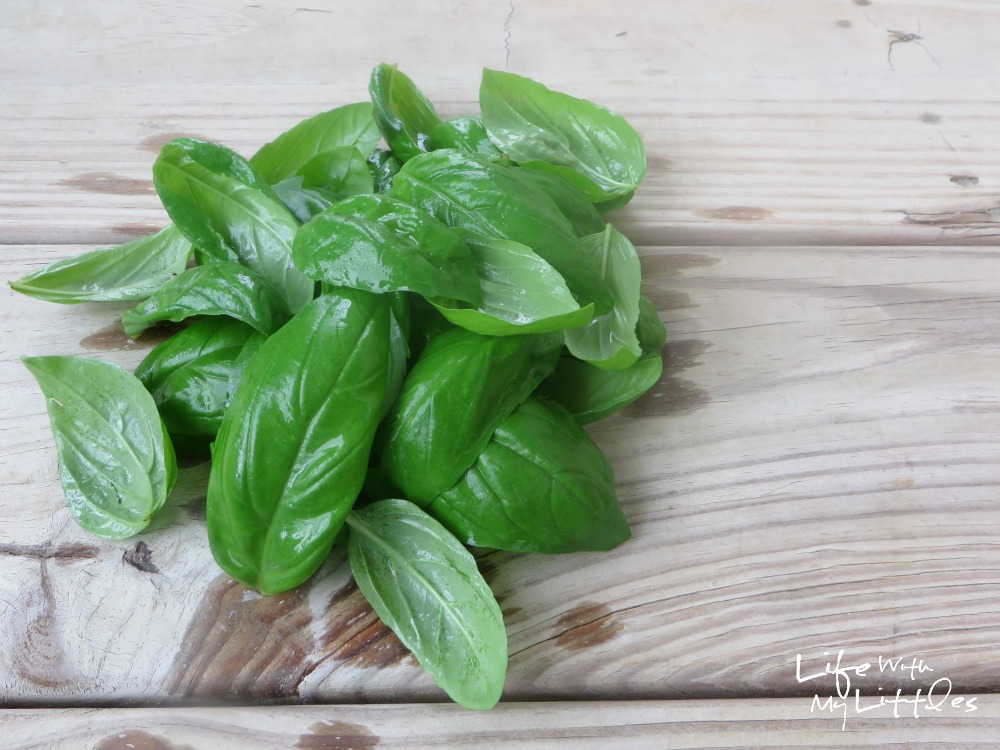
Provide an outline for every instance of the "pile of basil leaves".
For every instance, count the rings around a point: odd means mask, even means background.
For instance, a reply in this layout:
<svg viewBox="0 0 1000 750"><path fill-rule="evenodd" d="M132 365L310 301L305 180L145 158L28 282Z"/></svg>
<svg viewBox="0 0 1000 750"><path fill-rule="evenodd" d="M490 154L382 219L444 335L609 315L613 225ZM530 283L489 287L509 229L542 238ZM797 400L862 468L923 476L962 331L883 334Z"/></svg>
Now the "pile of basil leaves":
<svg viewBox="0 0 1000 750"><path fill-rule="evenodd" d="M173 224L152 236L54 263L11 283L18 292L53 302L137 301L123 316L124 329L133 338L162 320L189 323L151 351L134 374L94 358L55 356L23 358L44 392L58 450L62 485L73 517L89 532L120 540L143 530L171 492L177 472L174 450L212 452L206 518L211 549L223 571L267 595L305 582L327 558L335 542L346 541L352 574L373 608L446 692L464 707L489 708L499 701L507 669L507 639L500 608L465 546L552 553L610 549L630 537L629 527L617 501L611 464L580 425L606 416L638 398L661 376L665 330L649 300L640 295L640 262L632 243L601 215L628 202L646 169L644 149L633 127L609 110L510 73L485 70L480 93L481 116L446 120L396 66L379 65L370 80L371 102L342 106L301 122L247 159L218 144L182 137L165 145L153 167L154 186Z"/></svg>

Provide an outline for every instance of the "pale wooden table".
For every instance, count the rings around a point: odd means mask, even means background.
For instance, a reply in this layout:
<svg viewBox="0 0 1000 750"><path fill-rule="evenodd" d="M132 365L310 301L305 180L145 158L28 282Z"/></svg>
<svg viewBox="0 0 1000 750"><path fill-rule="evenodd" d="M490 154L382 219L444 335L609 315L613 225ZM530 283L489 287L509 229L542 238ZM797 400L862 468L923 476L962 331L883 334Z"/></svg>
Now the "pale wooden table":
<svg viewBox="0 0 1000 750"><path fill-rule="evenodd" d="M366 97L367 73L379 61L398 62L447 115L475 112L480 67L508 68L617 109L635 124L647 144L650 171L638 197L614 219L641 246L646 288L671 331L663 381L639 403L591 430L611 457L635 538L610 554L556 557L492 554L483 563L505 613L512 654L504 704L486 715L450 706L370 612L335 560L314 582L278 598L258 599L220 573L209 555L203 521L204 466L185 469L170 507L145 534L158 574L122 562L131 542L105 542L81 533L64 507L43 399L18 358L46 353L95 355L133 368L155 341L129 342L114 323L121 308L49 305L0 290L2 412L0 454L0 748L514 747L995 746L999 733L1000 624L1000 2L985 0L774 0L562 2L238 2L234 0L7 0L0 15L0 269L6 281L53 259L146 234L165 222L149 177L158 146L180 133L214 139L247 153L303 116ZM854 682L870 706L899 689L910 695L945 677L977 710L878 709L848 716L813 709L812 697L834 695L833 678L798 682L796 657L813 673L842 649L844 665L876 664ZM878 658L921 660L933 673L878 672Z"/></svg>

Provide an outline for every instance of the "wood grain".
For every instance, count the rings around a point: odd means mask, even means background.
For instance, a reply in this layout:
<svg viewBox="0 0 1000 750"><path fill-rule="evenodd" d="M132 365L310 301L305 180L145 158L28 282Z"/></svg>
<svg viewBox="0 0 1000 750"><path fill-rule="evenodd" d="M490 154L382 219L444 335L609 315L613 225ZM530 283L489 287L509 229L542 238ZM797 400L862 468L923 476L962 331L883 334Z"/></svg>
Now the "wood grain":
<svg viewBox="0 0 1000 750"><path fill-rule="evenodd" d="M311 748L327 750L465 748L546 748L561 749L623 747L645 749L808 747L823 750L830 748L904 748L915 750L946 747L973 750L990 748L1000 728L1000 700L995 696L970 696L976 709L967 713L949 707L914 717L885 706L843 720L811 711L809 699L762 700L531 703L502 704L490 712L471 712L447 705L383 705L361 706L71 710L14 710L0 714L7 750L91 748L98 750L185 750L208 747L219 750L274 750L278 748Z"/></svg>
<svg viewBox="0 0 1000 750"><path fill-rule="evenodd" d="M630 235L647 245L995 244L1000 224L1000 106L995 95L1000 68L993 32L1000 20L1000 5L984 0L881 0L863 5L842 0L751 2L747 0L606 3L559 0L537 3L442 0L415 9L400 0L380 0L327 13L291 0L256 5L234 0L114 3L60 0L42 5L16 1L0 23L6 41L1 55L0 126L0 243L114 243L149 232L165 221L149 179L158 146L179 134L220 140L247 155L298 119L339 104L365 99L369 69L380 60L400 62L448 116L476 112L480 67L508 68L612 107L633 121L648 145L649 175L634 203L616 218Z"/></svg>
<svg viewBox="0 0 1000 750"><path fill-rule="evenodd" d="M987 691L1000 686L998 492L1000 332L1000 250L982 247L794 248L641 248L646 289L671 330L662 383L624 413L592 427L594 437L610 456L634 538L610 554L555 556L486 554L479 560L504 609L511 647L508 700L807 695L815 688L796 682L796 656L822 669L825 653L844 649L847 662L919 658L964 691ZM5 350L0 370L11 404L0 419L3 494L0 515L0 687L10 703L273 699L348 701L438 700L442 695L362 603L337 556L314 582L279 597L262 599L220 574L207 549L203 518L205 464L187 467L170 505L138 539L119 543L90 539L73 525L62 499L41 395L14 356L42 352L98 355L132 367L151 342L128 343L114 323L119 307L50 305L7 294L4 301ZM5 247L0 272L8 278L72 249L63 247ZM926 688L933 676L896 673L859 686L867 691ZM122 558L141 539L159 573L143 571Z"/></svg>

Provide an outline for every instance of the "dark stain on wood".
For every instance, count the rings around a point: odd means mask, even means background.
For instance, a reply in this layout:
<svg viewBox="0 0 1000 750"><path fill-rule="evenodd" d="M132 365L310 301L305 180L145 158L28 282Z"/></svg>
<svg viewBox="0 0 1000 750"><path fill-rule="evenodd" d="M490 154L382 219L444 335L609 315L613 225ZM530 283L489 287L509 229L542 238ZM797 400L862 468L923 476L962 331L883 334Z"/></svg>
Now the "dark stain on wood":
<svg viewBox="0 0 1000 750"><path fill-rule="evenodd" d="M63 649L63 638L56 619L57 605L47 565L48 558L43 557L40 561L40 580L37 587L32 587L24 601L24 619L11 621L24 624L2 640L12 645L8 655L9 662L21 678L37 685L50 688L60 687L71 682L75 673Z"/></svg>
<svg viewBox="0 0 1000 750"><path fill-rule="evenodd" d="M588 648L605 643L620 634L624 629L624 624L615 619L613 611L605 604L588 602L560 616L557 625L563 630L554 640L557 646L571 650L576 650Z"/></svg>
<svg viewBox="0 0 1000 750"><path fill-rule="evenodd" d="M168 323L160 323L155 326L144 331L140 338L131 338L126 334L119 318L103 328L81 339L79 343L82 348L90 350L105 351L114 351L131 349L138 344L145 348L151 348L165 340L183 328L184 324Z"/></svg>
<svg viewBox="0 0 1000 750"><path fill-rule="evenodd" d="M383 668L409 659L415 663L415 659L394 633L380 620L353 580L332 595L327 609L333 617L332 621L325 623L319 645L324 658L332 658L339 662L363 668Z"/></svg>
<svg viewBox="0 0 1000 750"><path fill-rule="evenodd" d="M159 568L152 562L152 551L144 541L138 541L134 548L127 549L123 554L123 561L141 571L156 574L160 573Z"/></svg>
<svg viewBox="0 0 1000 750"><path fill-rule="evenodd" d="M729 221L752 222L764 220L773 217L773 212L764 208L749 206L734 205L713 209L706 210L698 212L702 217L713 219L719 219Z"/></svg>
<svg viewBox="0 0 1000 750"><path fill-rule="evenodd" d="M111 231L115 233L131 239L136 239L154 234L161 230L163 227L156 224L140 222L125 222L111 227Z"/></svg>
<svg viewBox="0 0 1000 750"><path fill-rule="evenodd" d="M957 185L964 187L969 187L979 185L979 177L972 175L954 175L949 177L949 181Z"/></svg>
<svg viewBox="0 0 1000 750"><path fill-rule="evenodd" d="M54 545L50 543L42 545L28 545L0 543L0 555L13 556L33 557L42 560L46 559L67 560L92 559L98 557L101 548L93 545L77 543Z"/></svg>
<svg viewBox="0 0 1000 750"><path fill-rule="evenodd" d="M225 575L220 575L210 585L184 635L179 653L175 659L165 684L166 694L193 697L268 699L293 695L315 645L310 626L312 621L307 599L308 588L304 586L276 595L264 597Z"/></svg>
<svg viewBox="0 0 1000 750"><path fill-rule="evenodd" d="M712 400L710 393L693 381L679 377L679 373L701 363L700 356L712 347L709 342L698 339L685 339L683 340L669 340L663 350L664 368L662 377L654 386L635 402L623 410L623 414L631 418L641 418L688 412L698 409Z"/></svg>
<svg viewBox="0 0 1000 750"><path fill-rule="evenodd" d="M165 738L142 730L129 730L105 737L95 746L94 750L195 750L189 745L177 745Z"/></svg>
<svg viewBox="0 0 1000 750"><path fill-rule="evenodd" d="M919 120L923 123L931 125L937 125L941 123L943 119L940 115L932 112L925 112L920 115Z"/></svg>
<svg viewBox="0 0 1000 750"><path fill-rule="evenodd" d="M354 723L332 720L311 724L307 733L300 736L295 747L310 750L357 750L379 746L380 738L364 726Z"/></svg>
<svg viewBox="0 0 1000 750"><path fill-rule="evenodd" d="M161 151L162 147L171 141L181 137L196 138L202 140L210 140L205 137L182 132L166 132L162 133L155 133L143 139L139 142L139 148L145 151L157 154Z"/></svg>
<svg viewBox="0 0 1000 750"><path fill-rule="evenodd" d="M854 4L860 6L869 6L872 4L871 0L854 0Z"/></svg>
<svg viewBox="0 0 1000 750"><path fill-rule="evenodd" d="M131 178L108 172L88 172L60 181L61 185L89 192L117 195L154 195L155 191L151 180Z"/></svg>
<svg viewBox="0 0 1000 750"><path fill-rule="evenodd" d="M322 665L382 668L409 660L416 667L416 660L384 623L380 620L353 581L332 594L315 621L308 600L313 581L278 595L264 597L222 574L208 588L183 637L182 644L165 683L167 695L219 699L278 699L296 696L300 683Z"/></svg>
<svg viewBox="0 0 1000 750"><path fill-rule="evenodd" d="M685 271L696 268L711 267L721 262L721 258L698 253L672 252L649 254L642 256L641 261L644 280L656 276L679 276Z"/></svg>
<svg viewBox="0 0 1000 750"><path fill-rule="evenodd" d="M847 29L851 28L854 25L848 20L839 20L836 25L840 28Z"/></svg>

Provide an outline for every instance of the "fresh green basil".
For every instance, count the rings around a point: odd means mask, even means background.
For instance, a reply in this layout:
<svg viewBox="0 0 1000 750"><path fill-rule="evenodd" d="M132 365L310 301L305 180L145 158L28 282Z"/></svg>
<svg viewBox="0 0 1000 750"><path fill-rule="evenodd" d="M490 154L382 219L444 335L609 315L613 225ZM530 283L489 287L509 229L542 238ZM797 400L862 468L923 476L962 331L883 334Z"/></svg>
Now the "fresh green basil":
<svg viewBox="0 0 1000 750"><path fill-rule="evenodd" d="M298 232L293 248L293 260L309 276L337 286L348 286L378 293L393 291L411 291L427 296L445 296L477 303L481 298L474 259L468 246L458 234L421 210L382 194L349 197L313 219Z"/></svg>
<svg viewBox="0 0 1000 750"><path fill-rule="evenodd" d="M605 370L571 357L563 357L548 380L540 387L539 392L556 401L572 413L580 424L586 424L603 419L635 401L659 381L664 368L661 355L644 355L636 362L623 370Z"/></svg>
<svg viewBox="0 0 1000 750"><path fill-rule="evenodd" d="M388 191L391 187L392 179L400 167L399 161L387 150L376 150L368 157L367 161L373 182L374 192L380 193Z"/></svg>
<svg viewBox="0 0 1000 750"><path fill-rule="evenodd" d="M647 166L644 149L637 132L622 117L599 105L548 89L541 83L507 72L485 69L479 96L483 123L497 146L514 160L527 167L554 171L575 183L596 203L632 194L644 175Z"/></svg>
<svg viewBox="0 0 1000 750"><path fill-rule="evenodd" d="M284 302L267 282L248 268L237 263L221 262L198 266L186 270L132 310L126 310L122 317L123 326L128 336L135 337L147 328L161 321L179 322L193 316L210 316L223 315L242 321L265 334L273 333L285 323L289 316Z"/></svg>
<svg viewBox="0 0 1000 750"><path fill-rule="evenodd" d="M660 319L655 306L648 297L641 295L639 299L639 314L636 329L637 338L644 353L654 353L658 355L666 343L667 337L667 330L664 324Z"/></svg>
<svg viewBox="0 0 1000 750"><path fill-rule="evenodd" d="M513 411L497 428L489 444L459 482L440 495L426 510L466 544L513 551L555 553L608 550L630 538L629 526L618 503L610 461L563 406L530 398Z"/></svg>
<svg viewBox="0 0 1000 750"><path fill-rule="evenodd" d="M194 139L180 138L165 145L153 167L154 186L174 224L201 252L200 260L237 261L257 272L281 295L292 314L300 309L314 296L314 283L295 268L291 258L292 242L299 224L265 180L246 160L223 146Z"/></svg>
<svg viewBox="0 0 1000 750"><path fill-rule="evenodd" d="M475 259L483 302L476 308L460 305L458 301L438 298L430 300L445 318L456 325L484 335L506 335L551 332L587 325L593 315L593 304L581 308L574 299L561 275L528 247L509 240L489 239L468 235L466 239Z"/></svg>
<svg viewBox="0 0 1000 750"><path fill-rule="evenodd" d="M611 296L597 264L584 251L573 227L547 195L520 180L508 169L477 156L450 150L438 150L413 158L402 167L393 180L392 195L429 213L443 223L487 237L512 240L528 246L562 275L582 307L594 302L596 312L607 312L612 306Z"/></svg>
<svg viewBox="0 0 1000 750"><path fill-rule="evenodd" d="M538 394L559 403L571 412L581 425L603 419L635 401L659 381L663 370L662 349L666 341L666 330L652 302L646 296L640 296L636 334L642 353L638 361L622 370L606 370L569 356L563 356L552 374L539 387Z"/></svg>
<svg viewBox="0 0 1000 750"><path fill-rule="evenodd" d="M443 122L433 128L430 137L432 149L455 149L466 152L479 154L493 161L500 159L503 155L490 139L488 134L479 117L460 117Z"/></svg>
<svg viewBox="0 0 1000 750"><path fill-rule="evenodd" d="M390 627L442 689L461 706L471 709L489 709L499 701L504 685L508 658L506 632L500 607L468 551L440 524L406 500L390 499L377 502L350 514L349 560L356 583L379 617Z"/></svg>
<svg viewBox="0 0 1000 750"><path fill-rule="evenodd" d="M135 377L116 365L92 358L59 356L23 357L23 362L35 377L44 395L58 452L61 483L71 514L84 530L105 537L120 539L136 534L147 526L154 513L162 507L176 480L176 463L173 447L150 395Z"/></svg>
<svg viewBox="0 0 1000 750"><path fill-rule="evenodd" d="M244 323L224 317L209 317L197 322L160 344L151 351L135 371L135 375L151 393L169 434L178 444L199 447L215 437L239 377L238 371L246 362L239 357L250 342L255 349L264 335Z"/></svg>
<svg viewBox="0 0 1000 750"><path fill-rule="evenodd" d="M419 90L410 78L403 73L395 65L381 64L373 69L369 85L369 92L373 103L374 115L383 136L394 156L402 163L419 154L428 150L430 134L442 121L433 105Z"/></svg>
<svg viewBox="0 0 1000 750"><path fill-rule="evenodd" d="M234 578L266 594L287 590L305 581L324 561L362 486L387 382L389 335L389 301L384 297L345 288L337 293L319 297L264 343L248 365L220 427L214 448L207 500L207 521L211 549L219 565Z"/></svg>
<svg viewBox="0 0 1000 750"><path fill-rule="evenodd" d="M318 114L299 123L262 147L250 160L250 164L269 184L276 184L297 174L302 167L319 154L343 147L354 147L363 154L368 154L374 149L379 139L379 129L372 116L372 106L368 101L343 106Z"/></svg>
<svg viewBox="0 0 1000 750"><path fill-rule="evenodd" d="M191 244L171 225L159 232L115 247L87 252L72 258L53 262L10 283L11 288L21 293L44 301L68 303L142 300L152 294L185 269L191 255Z"/></svg>
<svg viewBox="0 0 1000 750"><path fill-rule="evenodd" d="M575 185L558 174L539 170L512 167L511 171L514 176L549 196L570 223L578 236L582 237L603 231L605 223L598 211L583 192Z"/></svg>
<svg viewBox="0 0 1000 750"><path fill-rule="evenodd" d="M618 370L631 366L642 353L636 333L638 319L641 277L640 261L632 243L609 223L603 232L582 238L585 253L601 268L614 298L614 308L609 312L597 317L586 327L565 331L566 346L573 355L603 369Z"/></svg>
<svg viewBox="0 0 1000 750"><path fill-rule="evenodd" d="M424 349L405 380L399 398L384 422L379 441L381 452L381 468L388 482L410 500L422 506L430 503L463 475L486 446L499 423L530 394L555 366L559 349L559 336L552 334L544 335L491 337L478 335L462 329L453 329L436 336Z"/></svg>

